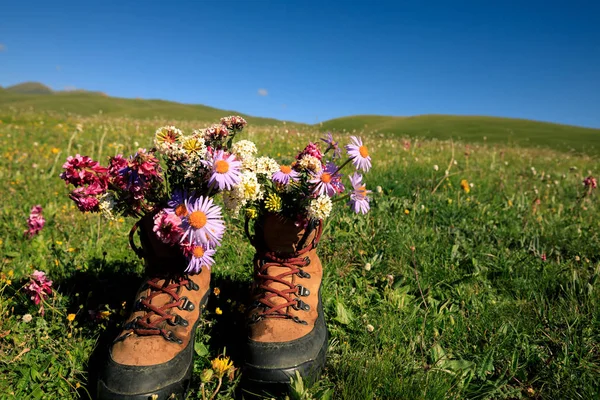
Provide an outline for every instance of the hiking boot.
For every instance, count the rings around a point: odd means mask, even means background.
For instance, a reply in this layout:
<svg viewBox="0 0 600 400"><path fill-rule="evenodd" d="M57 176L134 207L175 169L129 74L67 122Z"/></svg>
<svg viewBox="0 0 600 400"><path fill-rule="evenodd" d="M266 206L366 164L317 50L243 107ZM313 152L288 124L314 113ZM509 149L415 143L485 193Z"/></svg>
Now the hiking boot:
<svg viewBox="0 0 600 400"><path fill-rule="evenodd" d="M109 349L108 359L99 379L98 386L98 399L137 399L141 400L184 399L190 380L193 367L194 342L196 329L200 321L201 311L209 296L210 278L210 271L204 268L200 274L189 276L183 273L188 261L177 250L159 241L152 231L152 218L144 217L140 222L140 239L143 249L133 249L145 258L147 280L138 291L132 312L122 330Z"/></svg>
<svg viewBox="0 0 600 400"><path fill-rule="evenodd" d="M247 314L248 333L245 364L242 375L250 387L257 385L264 388L288 386L291 378L297 371L306 380L310 382L317 379L325 363L327 344L327 333L320 292L323 272L321 263L316 253L316 247L322 233L322 222L313 223L305 228L296 226L294 222L275 215L268 215L255 224L255 235L252 241L257 251L254 261L253 301Z"/></svg>

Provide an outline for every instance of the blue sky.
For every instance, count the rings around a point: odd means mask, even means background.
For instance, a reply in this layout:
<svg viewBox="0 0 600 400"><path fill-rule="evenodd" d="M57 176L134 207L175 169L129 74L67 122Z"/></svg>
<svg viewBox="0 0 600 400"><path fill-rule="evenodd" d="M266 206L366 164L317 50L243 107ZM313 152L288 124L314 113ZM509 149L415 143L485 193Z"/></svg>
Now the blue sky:
<svg viewBox="0 0 600 400"><path fill-rule="evenodd" d="M254 115L312 123L346 115L362 114L413 115L430 113L505 116L600 127L600 1L427 1L363 2L251 1L94 2L28 1L22 0L3 3L0 22L0 85L6 86L24 81L40 81L55 89L78 88L103 91L112 96L154 98L209 105Z"/></svg>

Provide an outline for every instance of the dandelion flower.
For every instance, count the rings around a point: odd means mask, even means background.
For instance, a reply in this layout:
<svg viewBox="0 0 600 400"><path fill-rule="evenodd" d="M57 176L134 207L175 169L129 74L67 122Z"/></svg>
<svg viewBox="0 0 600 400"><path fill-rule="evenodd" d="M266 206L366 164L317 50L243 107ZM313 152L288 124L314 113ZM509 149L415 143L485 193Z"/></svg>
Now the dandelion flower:
<svg viewBox="0 0 600 400"><path fill-rule="evenodd" d="M290 166L284 165L280 165L279 170L273 174L272 179L274 182L279 183L285 185L289 184L290 180L297 181L299 180L299 173L293 170Z"/></svg>
<svg viewBox="0 0 600 400"><path fill-rule="evenodd" d="M366 172L371 168L371 158L369 154L368 148L364 145L361 138L355 136L351 136L352 144L346 145L346 149L351 159L353 164L357 169L361 169Z"/></svg>
<svg viewBox="0 0 600 400"><path fill-rule="evenodd" d="M66 317L69 322L73 322L75 320L76 316L76 314L70 313L72 314L68 314L67 317Z"/></svg>
<svg viewBox="0 0 600 400"><path fill-rule="evenodd" d="M211 364L212 368L216 375L220 378L224 376L232 367L233 369L233 364L230 360L229 357L224 357L220 356L212 360Z"/></svg>
<svg viewBox="0 0 600 400"><path fill-rule="evenodd" d="M365 185L362 181L362 176L356 172L351 176L349 177L353 188L352 192L350 194L350 199L348 205L353 209L356 214L360 213L365 214L369 211L370 207L369 203L370 199L366 195L372 191L367 190Z"/></svg>
<svg viewBox="0 0 600 400"><path fill-rule="evenodd" d="M222 218L221 209L218 205L214 204L212 198L201 196L194 198L193 196L185 200L185 205L188 212L188 215L182 219L182 228L184 232L181 238L181 242L186 241L193 245L205 244L214 247L220 245L220 241L225 230L225 226Z"/></svg>
<svg viewBox="0 0 600 400"><path fill-rule="evenodd" d="M462 179L460 183L461 188L465 191L464 192L468 194L470 192L471 188L467 180L466 179Z"/></svg>
<svg viewBox="0 0 600 400"><path fill-rule="evenodd" d="M206 245L196 245L191 248L188 267L186 268L185 272L189 274L197 274L205 267L210 270L211 266L215 263L213 257L216 251Z"/></svg>
<svg viewBox="0 0 600 400"><path fill-rule="evenodd" d="M209 181L209 185L217 186L219 190L229 190L240 182L240 174L241 162L237 160L233 154L228 155L221 150L216 150L212 157L212 158L209 162L211 169L211 175Z"/></svg>
<svg viewBox="0 0 600 400"><path fill-rule="evenodd" d="M317 198L312 200L309 205L308 210L308 214L309 218L313 218L318 220L322 220L326 218L330 215L332 208L332 203L330 197L324 194Z"/></svg>

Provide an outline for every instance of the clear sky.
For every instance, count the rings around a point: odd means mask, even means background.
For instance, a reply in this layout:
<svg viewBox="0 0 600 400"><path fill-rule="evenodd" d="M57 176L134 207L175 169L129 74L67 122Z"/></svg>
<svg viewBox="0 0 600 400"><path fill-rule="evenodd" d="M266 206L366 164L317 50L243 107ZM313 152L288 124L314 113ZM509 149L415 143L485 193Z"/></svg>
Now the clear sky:
<svg viewBox="0 0 600 400"><path fill-rule="evenodd" d="M25 81L40 81L55 89L78 88L103 91L113 96L167 99L187 103L198 103L255 115L310 123L353 114L412 115L432 113L505 116L600 127L600 1L509 1L353 1L333 2L281 1L118 1L36 1L16 0L4 2L0 8L0 85L6 86Z"/></svg>

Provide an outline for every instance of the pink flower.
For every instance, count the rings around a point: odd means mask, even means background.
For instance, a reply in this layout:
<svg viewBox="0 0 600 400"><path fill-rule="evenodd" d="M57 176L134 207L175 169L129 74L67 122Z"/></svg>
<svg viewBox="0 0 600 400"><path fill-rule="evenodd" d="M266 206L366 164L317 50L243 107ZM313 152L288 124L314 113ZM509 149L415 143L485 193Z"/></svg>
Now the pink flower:
<svg viewBox="0 0 600 400"><path fill-rule="evenodd" d="M334 163L330 162L320 171L311 174L311 179L307 182L314 184L314 186L312 190L314 195L320 196L318 195L326 194L332 198L335 194L343 192L345 189L341 181L341 175L337 171L337 167Z"/></svg>
<svg viewBox="0 0 600 400"><path fill-rule="evenodd" d="M204 138L206 141L219 140L224 138L228 136L229 132L227 126L222 124L214 124L204 130Z"/></svg>
<svg viewBox="0 0 600 400"><path fill-rule="evenodd" d="M284 165L280 165L280 170L274 173L272 177L272 181L278 183L285 185L289 184L290 180L297 181L299 180L299 173L293 170L290 166Z"/></svg>
<svg viewBox="0 0 600 400"><path fill-rule="evenodd" d="M181 219L173 213L168 213L162 209L154 218L154 225L153 230L158 238L164 243L171 245L178 244L183 234L183 230L181 228Z"/></svg>
<svg viewBox="0 0 600 400"><path fill-rule="evenodd" d="M583 180L583 184L587 187L593 189L597 188L597 179L590 175L591 176L589 176Z"/></svg>
<svg viewBox="0 0 600 400"><path fill-rule="evenodd" d="M299 153L296 157L297 160L299 160L306 155L309 155L314 157L320 160L322 159L323 155L318 146L318 144L310 142L309 143L305 148L304 150Z"/></svg>
<svg viewBox="0 0 600 400"><path fill-rule="evenodd" d="M29 238L31 238L36 235L41 231L45 224L45 220L42 215L42 209L41 205L37 205L32 207L30 214L27 221L28 226L28 230L23 233Z"/></svg>
<svg viewBox="0 0 600 400"><path fill-rule="evenodd" d="M353 209L356 214L360 213L365 214L369 211L370 207L369 203L370 199L366 195L372 191L366 190L365 184L362 181L362 176L356 172L351 176L349 177L352 185L353 186L353 190L350 195L350 199L348 205Z"/></svg>
<svg viewBox="0 0 600 400"><path fill-rule="evenodd" d="M346 149L354 165L357 169L361 169L366 172L371 168L371 158L368 151L367 147L363 143L361 139L355 136L351 136L352 143L346 146Z"/></svg>
<svg viewBox="0 0 600 400"><path fill-rule="evenodd" d="M106 187L108 183L107 175L108 169L104 167L100 166L100 164L89 157L78 154L74 157L69 156L63 166L64 171L60 175L61 179L65 180L66 184L70 183L76 187L89 184L96 183Z"/></svg>
<svg viewBox="0 0 600 400"><path fill-rule="evenodd" d="M229 190L239 183L241 179L241 175L240 171L241 167L241 162L237 160L234 155L225 153L223 150L216 150L212 155L212 159L208 160L208 164L211 168L211 175L209 181L209 185L217 186L219 190Z"/></svg>
<svg viewBox="0 0 600 400"><path fill-rule="evenodd" d="M80 211L85 212L98 211L99 201L97 197L105 192L105 188L101 187L99 183L94 183L87 186L78 187L71 192L69 196L76 204Z"/></svg>
<svg viewBox="0 0 600 400"><path fill-rule="evenodd" d="M45 273L41 271L36 270L31 276L29 283L24 286L24 289L30 297L34 304L38 305L46 298L52 293L52 281L48 279ZM42 314L44 313L43 306L39 308Z"/></svg>

